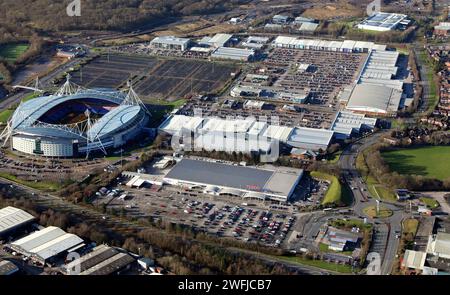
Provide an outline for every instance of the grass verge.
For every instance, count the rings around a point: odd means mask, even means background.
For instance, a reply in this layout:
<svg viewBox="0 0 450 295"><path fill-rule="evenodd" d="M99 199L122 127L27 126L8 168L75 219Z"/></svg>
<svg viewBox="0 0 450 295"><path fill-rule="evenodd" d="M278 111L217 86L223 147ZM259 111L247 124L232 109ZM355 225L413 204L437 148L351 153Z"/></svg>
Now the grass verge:
<svg viewBox="0 0 450 295"><path fill-rule="evenodd" d="M421 199L420 197L420 201L424 203L428 208L433 209L437 208L441 205L437 201L431 198L422 197Z"/></svg>
<svg viewBox="0 0 450 295"><path fill-rule="evenodd" d="M32 188L43 191L49 191L53 192L57 191L61 189L65 186L69 184L69 182L65 183L64 184L55 182L47 181L41 181L37 182L24 180L17 177L17 176L2 172L0 172L0 177Z"/></svg>
<svg viewBox="0 0 450 295"><path fill-rule="evenodd" d="M366 215L372 218L386 218L392 216L393 214L392 210L382 206L380 206L380 211L378 212L377 213L376 206L369 206L365 208L364 207L363 211Z"/></svg>
<svg viewBox="0 0 450 295"><path fill-rule="evenodd" d="M344 265L332 263L320 260L316 260L308 259L302 257L296 256L277 256L277 258L279 258L289 262L316 267L322 269L336 272L348 274L352 273L352 267L348 265Z"/></svg>
<svg viewBox="0 0 450 295"><path fill-rule="evenodd" d="M330 185L328 189L322 202L323 205L332 204L337 204L341 203L342 199L342 186L336 176L316 171L312 171L311 174L312 177L317 179L324 180L330 182Z"/></svg>

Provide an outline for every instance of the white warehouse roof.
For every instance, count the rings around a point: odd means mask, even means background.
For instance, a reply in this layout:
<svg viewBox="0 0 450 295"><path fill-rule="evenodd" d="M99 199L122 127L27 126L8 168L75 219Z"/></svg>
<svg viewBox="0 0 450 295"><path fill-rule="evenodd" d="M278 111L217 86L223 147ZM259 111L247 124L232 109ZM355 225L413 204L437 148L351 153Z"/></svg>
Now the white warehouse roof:
<svg viewBox="0 0 450 295"><path fill-rule="evenodd" d="M364 128L368 129L372 129L375 127L377 120L376 118L369 118L362 114L357 114L352 112L344 111L340 111L337 115L335 121L333 122L331 130L335 132L335 136L342 138L346 138L350 137L353 132L360 132L360 129Z"/></svg>
<svg viewBox="0 0 450 295"><path fill-rule="evenodd" d="M354 88L349 100L346 108L349 110L365 112L372 113L378 113L382 114L393 113L397 112L399 107L402 95L402 91L397 90L386 86L377 85L362 83L364 84L357 84Z"/></svg>
<svg viewBox="0 0 450 295"><path fill-rule="evenodd" d="M190 39L186 38L182 38L171 36L161 36L153 39L150 43L150 44L157 43L161 43L173 45L178 45L183 46L187 45L190 41Z"/></svg>
<svg viewBox="0 0 450 295"><path fill-rule="evenodd" d="M215 35L207 41L210 43L210 44L218 47L223 46L233 37L231 34L225 34L221 33Z"/></svg>
<svg viewBox="0 0 450 295"><path fill-rule="evenodd" d="M295 128L284 126L270 125L265 122L258 121L254 118L249 117L245 119L224 119L212 117L203 119L202 124L194 129L201 135L223 135L225 131L244 136L248 135L248 139L259 137L269 141L276 140L280 142L286 143L294 147L298 147L308 149L317 150L321 148L326 149L330 143L333 136L333 131L324 129L306 128ZM166 120L158 129L169 133L173 135L178 133L191 121L186 118L196 118L177 115L174 115Z"/></svg>
<svg viewBox="0 0 450 295"><path fill-rule="evenodd" d="M9 231L15 228L25 224L33 220L34 220L34 216L20 209L12 207L6 207L1 209L0 210L0 235Z"/></svg>
<svg viewBox="0 0 450 295"><path fill-rule="evenodd" d="M293 131L293 128L288 127L284 126L270 125L265 131L263 134L264 137L275 139L281 142L287 142L289 138Z"/></svg>
<svg viewBox="0 0 450 295"><path fill-rule="evenodd" d="M212 53L211 58L226 59L239 60L244 61L250 59L255 53L253 49L231 48L233 47L219 47Z"/></svg>
<svg viewBox="0 0 450 295"><path fill-rule="evenodd" d="M170 134L174 134L181 131L183 129L185 129L191 131L196 131L201 125L204 120L202 117L194 117L182 115L174 115L176 116L171 116L164 121L159 127L159 129L164 131Z"/></svg>
<svg viewBox="0 0 450 295"><path fill-rule="evenodd" d="M288 143L290 145L297 148L301 148L309 150L317 150L321 149L325 150L331 142L334 132L330 130L323 129L309 128L303 127L295 128L289 138Z"/></svg>
<svg viewBox="0 0 450 295"><path fill-rule="evenodd" d="M379 12L369 17L356 26L360 29L368 30L383 31L387 31L395 29L398 24L399 24L407 18L407 15L401 14L391 13Z"/></svg>
<svg viewBox="0 0 450 295"><path fill-rule="evenodd" d="M79 237L73 234L69 234L57 227L50 226L42 230L33 233L23 238L11 243L12 248L28 256L34 256L44 261L50 258L70 249L83 243L83 240Z"/></svg>

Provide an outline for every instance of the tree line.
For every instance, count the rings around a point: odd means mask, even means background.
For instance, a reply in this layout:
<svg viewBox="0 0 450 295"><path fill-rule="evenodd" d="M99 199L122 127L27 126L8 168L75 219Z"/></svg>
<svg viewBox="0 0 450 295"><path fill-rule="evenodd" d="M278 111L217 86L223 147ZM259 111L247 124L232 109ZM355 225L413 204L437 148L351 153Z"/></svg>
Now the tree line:
<svg viewBox="0 0 450 295"><path fill-rule="evenodd" d="M30 29L52 32L83 29L94 30L116 30L123 31L166 21L169 17L179 17L191 15L198 15L225 11L240 4L250 2L246 0L231 0L227 1L215 0L167 0L163 1L157 0L113 0L81 1L81 17L69 17L66 13L66 8L70 1L62 0L1 0L0 5L0 27L7 26L23 30Z"/></svg>
<svg viewBox="0 0 450 295"><path fill-rule="evenodd" d="M201 235L195 235L192 231L182 229L173 225L161 229L148 226L143 230L122 227L118 224L112 227L105 221L94 221L76 213L49 208L32 201L24 197L24 192L12 190L3 185L0 189L0 207L11 206L23 209L35 216L38 223L44 226L57 226L88 241L92 241L98 244L107 243L112 246L117 246L153 259L165 268L177 274L293 274L297 272L281 264L273 263L268 263L250 254L245 254L231 248L237 246L238 241L232 242L211 237L201 242ZM273 253L266 249L266 253L276 254L277 250Z"/></svg>

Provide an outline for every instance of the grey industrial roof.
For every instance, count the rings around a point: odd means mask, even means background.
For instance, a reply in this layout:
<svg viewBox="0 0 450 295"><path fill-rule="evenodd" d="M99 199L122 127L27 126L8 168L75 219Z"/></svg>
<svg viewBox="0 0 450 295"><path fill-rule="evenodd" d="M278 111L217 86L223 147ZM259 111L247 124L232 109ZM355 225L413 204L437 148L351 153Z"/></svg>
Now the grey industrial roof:
<svg viewBox="0 0 450 295"><path fill-rule="evenodd" d="M435 239L434 252L446 255L450 255L450 233L438 232Z"/></svg>
<svg viewBox="0 0 450 295"><path fill-rule="evenodd" d="M151 44L156 43L162 43L174 45L185 45L189 43L190 41L190 39L186 38L182 38L171 36L160 36L155 38L150 42Z"/></svg>
<svg viewBox="0 0 450 295"><path fill-rule="evenodd" d="M404 267L422 270L425 264L427 254L424 252L410 250L406 250L402 262L402 266Z"/></svg>
<svg viewBox="0 0 450 295"><path fill-rule="evenodd" d="M43 260L46 260L52 257L83 243L82 239L75 235L66 233L65 231L57 227L50 226L42 230L33 233L10 244L12 247L26 255L33 255L38 257Z"/></svg>
<svg viewBox="0 0 450 295"><path fill-rule="evenodd" d="M116 248L110 247L106 245L101 245L96 247L93 251L85 255L78 259L71 262L65 266L66 272L68 275L75 274L76 266L80 266L79 270L82 275L88 274L95 275L108 275L113 273L119 270L135 260L130 255L123 253L119 252Z"/></svg>
<svg viewBox="0 0 450 295"><path fill-rule="evenodd" d="M271 169L264 167L264 169L231 165L209 161L194 160L184 158L164 177L167 179L208 186L217 186L223 188L235 189L248 192L261 192L265 194L284 198L288 197L303 174L303 170L271 167Z"/></svg>
<svg viewBox="0 0 450 295"><path fill-rule="evenodd" d="M208 40L208 43L213 44L217 44L220 46L222 46L232 38L232 35L230 34L225 34L221 33L215 35Z"/></svg>
<svg viewBox="0 0 450 295"><path fill-rule="evenodd" d="M245 59L249 58L254 55L254 50L250 49L235 48L227 47L218 47L212 54L211 56L217 58L239 59Z"/></svg>
<svg viewBox="0 0 450 295"><path fill-rule="evenodd" d="M295 128L289 138L289 143L296 147L312 148L313 149L326 148L330 143L334 132L329 130L312 128L299 127Z"/></svg>
<svg viewBox="0 0 450 295"><path fill-rule="evenodd" d="M249 187L258 187L262 189L273 174L273 171L251 168L250 167L236 166L213 162L188 159L182 159L166 176L166 178L181 180L188 182L209 185L213 185L241 189L249 189Z"/></svg>
<svg viewBox="0 0 450 295"><path fill-rule="evenodd" d="M108 275L118 271L135 261L133 257L126 253L119 253L113 256L86 270L80 273L80 275Z"/></svg>
<svg viewBox="0 0 450 295"><path fill-rule="evenodd" d="M338 133L344 134L348 137L354 131L359 132L362 127L366 127L371 129L375 127L377 120L376 118L368 118L363 114L356 114L351 112L345 111L340 111L337 115L335 120L332 125L331 130Z"/></svg>
<svg viewBox="0 0 450 295"><path fill-rule="evenodd" d="M383 113L396 112L398 109L400 104L402 93L403 92L384 86L368 84L364 83L365 84L357 84L354 89L350 98L347 105L347 109L352 110L368 112Z"/></svg>
<svg viewBox="0 0 450 295"><path fill-rule="evenodd" d="M19 271L19 269L15 264L11 262L6 260L2 260L1 262L0 260L0 276L5 275L10 275L18 271Z"/></svg>
<svg viewBox="0 0 450 295"><path fill-rule="evenodd" d="M320 24L309 22L303 22L300 27L299 30L302 31L309 31L311 32L316 30L319 25Z"/></svg>
<svg viewBox="0 0 450 295"><path fill-rule="evenodd" d="M1 234L19 226L27 223L33 220L34 220L34 216L20 209L12 207L6 207L1 209L0 210L0 234Z"/></svg>

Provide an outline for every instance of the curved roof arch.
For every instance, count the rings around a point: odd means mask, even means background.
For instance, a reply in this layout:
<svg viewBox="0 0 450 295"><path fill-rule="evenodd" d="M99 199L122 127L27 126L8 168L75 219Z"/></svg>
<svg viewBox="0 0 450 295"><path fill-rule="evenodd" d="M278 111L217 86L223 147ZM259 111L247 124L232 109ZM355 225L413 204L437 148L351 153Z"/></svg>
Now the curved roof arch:
<svg viewBox="0 0 450 295"><path fill-rule="evenodd" d="M53 95L40 97L30 100L21 104L16 110L12 118L12 129L24 128L32 126L39 118L53 108L68 101L80 99L96 99L103 100L117 104L120 104L125 98L124 94L116 91L84 90L76 94L67 96L57 96Z"/></svg>
<svg viewBox="0 0 450 295"><path fill-rule="evenodd" d="M49 138L70 139L75 139L88 138L92 140L99 139L109 135L115 131L120 130L141 118L144 113L141 105L127 104L122 104L127 96L124 93L113 90L97 89L92 90L84 90L72 95L62 96L50 95L36 98L23 103L16 109L11 120L11 126L14 133L29 136L40 136ZM95 99L119 105L107 113L92 125L90 129L83 134L79 131L65 125L57 125L40 123L39 119L53 108L71 101L82 99Z"/></svg>
<svg viewBox="0 0 450 295"><path fill-rule="evenodd" d="M96 122L87 133L88 138L92 139L99 138L103 137L113 132L121 127L126 125L133 121L141 112L141 107L134 105L120 105L120 106L109 112Z"/></svg>

